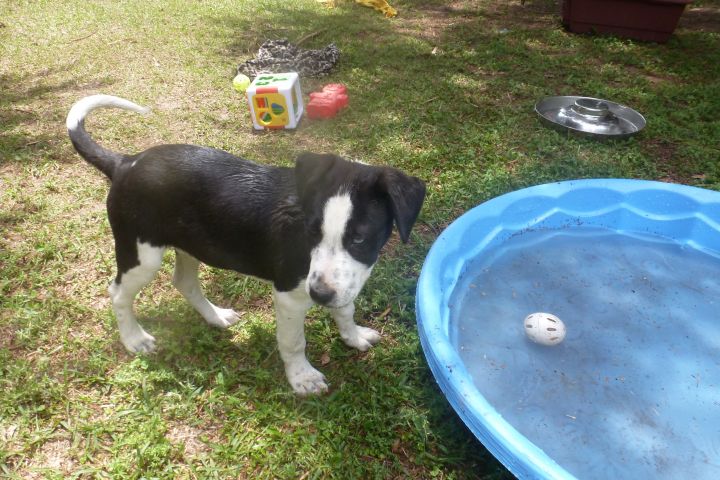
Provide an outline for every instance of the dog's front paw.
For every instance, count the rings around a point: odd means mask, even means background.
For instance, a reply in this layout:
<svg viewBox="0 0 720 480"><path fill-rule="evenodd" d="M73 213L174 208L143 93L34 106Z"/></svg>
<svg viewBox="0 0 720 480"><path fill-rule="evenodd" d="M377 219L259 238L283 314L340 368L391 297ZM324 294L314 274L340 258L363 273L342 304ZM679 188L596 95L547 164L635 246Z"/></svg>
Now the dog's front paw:
<svg viewBox="0 0 720 480"><path fill-rule="evenodd" d="M242 316L232 309L226 309L213 306L213 314L205 318L208 324L225 329L238 322Z"/></svg>
<svg viewBox="0 0 720 480"><path fill-rule="evenodd" d="M341 336L346 344L363 352L368 350L380 341L381 335L376 330L369 328L355 325L353 330L347 333L341 333Z"/></svg>
<svg viewBox="0 0 720 480"><path fill-rule="evenodd" d="M316 395L328 392L328 386L325 378L323 374L314 368L306 361L294 365L286 366L286 373L288 380L296 394L300 396Z"/></svg>
<svg viewBox="0 0 720 480"><path fill-rule="evenodd" d="M127 350L132 353L152 353L155 349L155 338L151 335L147 333L141 328L131 334L121 335L121 341Z"/></svg>

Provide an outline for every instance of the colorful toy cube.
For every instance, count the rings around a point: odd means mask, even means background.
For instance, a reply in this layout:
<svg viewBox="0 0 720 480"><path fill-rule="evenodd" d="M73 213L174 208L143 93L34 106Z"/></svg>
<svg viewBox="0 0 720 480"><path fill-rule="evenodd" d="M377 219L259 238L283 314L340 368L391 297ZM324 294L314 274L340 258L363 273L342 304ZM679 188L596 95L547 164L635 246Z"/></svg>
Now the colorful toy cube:
<svg viewBox="0 0 720 480"><path fill-rule="evenodd" d="M296 128L303 113L304 108L298 73L293 72L274 74L261 74L256 77L247 89L246 92L254 128L258 130L267 129L275 129Z"/></svg>

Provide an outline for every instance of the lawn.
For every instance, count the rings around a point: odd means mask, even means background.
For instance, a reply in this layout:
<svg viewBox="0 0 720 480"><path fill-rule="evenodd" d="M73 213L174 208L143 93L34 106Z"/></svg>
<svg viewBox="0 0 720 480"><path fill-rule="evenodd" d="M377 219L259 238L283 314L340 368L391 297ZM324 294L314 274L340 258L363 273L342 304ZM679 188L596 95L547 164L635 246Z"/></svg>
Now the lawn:
<svg viewBox="0 0 720 480"><path fill-rule="evenodd" d="M465 210L491 197L525 186L571 178L616 177L652 179L720 190L720 1L695 1L684 15L675 36L664 45L566 33L560 26L558 1L390 0L399 13L393 20L349 0L338 0L334 9L313 0L210 1L12 1L0 6L0 393L0 475L14 478L378 478L499 479L512 478L459 421L436 386L420 350L414 315L414 288L425 254L439 232ZM268 165L291 165L299 150L334 152L373 164L395 166L426 180L429 194L409 246L392 237L357 303L357 321L383 332L383 342L366 354L345 347L327 311L313 309L307 322L308 356L332 383L328 396L298 399L286 383L276 346L269 285L234 273L206 268L201 273L206 293L215 303L242 311L242 321L226 331L209 328L170 285L172 258L136 302L141 324L158 339L159 351L153 355L130 356L120 344L106 289L115 271L111 235L104 208L107 181L72 150L63 123L71 104L86 94L115 94L153 108L153 115L140 116L115 110L97 111L88 121L88 130L102 145L120 152L135 152L158 143L192 143L214 146ZM332 121L304 121L296 131L253 134L245 101L230 85L236 65L252 57L264 40L279 38L302 42L304 48L321 48L334 41L342 59L328 78L301 80L305 93L333 81L347 84L351 106ZM632 106L646 116L649 126L638 136L622 143L570 138L539 125L532 107L541 96L566 94L601 97Z"/></svg>

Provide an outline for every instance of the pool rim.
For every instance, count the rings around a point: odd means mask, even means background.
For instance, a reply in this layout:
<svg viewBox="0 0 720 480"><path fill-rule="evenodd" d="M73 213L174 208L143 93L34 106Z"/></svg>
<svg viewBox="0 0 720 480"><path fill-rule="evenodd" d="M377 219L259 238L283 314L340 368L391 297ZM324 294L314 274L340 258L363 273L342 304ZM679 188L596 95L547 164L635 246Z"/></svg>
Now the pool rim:
<svg viewBox="0 0 720 480"><path fill-rule="evenodd" d="M443 308L441 298L449 298L463 272L457 267L450 284L442 285L446 267L441 267L445 247L489 212L494 216L515 202L536 195L555 200L570 191L585 188L610 190L625 194L632 193L642 190L656 190L681 195L701 205L709 203L720 205L720 192L684 185L645 180L623 179L579 179L538 185L511 192L491 199L471 209L455 220L438 236L427 255L418 280L416 299L416 315L421 346L434 377L454 410L483 445L512 473L519 478L547 478L573 480L577 478L556 462L541 449L515 429L485 398L478 390L449 339L447 319L450 314L430 316ZM483 246L465 260L471 260L483 251ZM533 228L530 223L524 228ZM524 229L516 226L517 232Z"/></svg>

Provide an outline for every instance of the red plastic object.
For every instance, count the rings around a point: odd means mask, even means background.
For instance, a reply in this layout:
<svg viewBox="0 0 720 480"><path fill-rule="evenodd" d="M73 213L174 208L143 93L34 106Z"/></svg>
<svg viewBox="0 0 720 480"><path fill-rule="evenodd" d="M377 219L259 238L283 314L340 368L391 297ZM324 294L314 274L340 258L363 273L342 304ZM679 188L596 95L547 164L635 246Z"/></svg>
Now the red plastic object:
<svg viewBox="0 0 720 480"><path fill-rule="evenodd" d="M324 86L322 90L318 92L313 92L309 94L310 100L306 107L306 111L309 118L314 119L325 119L334 117L341 109L347 107L348 103L348 99L346 87L341 84L329 84Z"/></svg>
<svg viewBox="0 0 720 480"><path fill-rule="evenodd" d="M685 8L692 0L564 0L562 6L563 23L571 32L582 33L595 32L611 34L643 41L667 42L677 25L679 19Z"/></svg>

